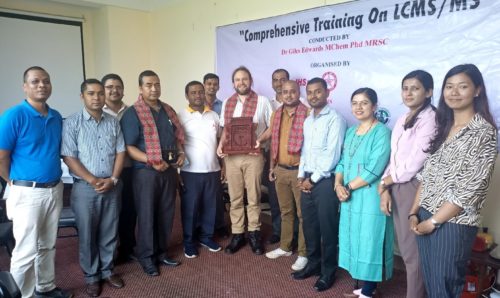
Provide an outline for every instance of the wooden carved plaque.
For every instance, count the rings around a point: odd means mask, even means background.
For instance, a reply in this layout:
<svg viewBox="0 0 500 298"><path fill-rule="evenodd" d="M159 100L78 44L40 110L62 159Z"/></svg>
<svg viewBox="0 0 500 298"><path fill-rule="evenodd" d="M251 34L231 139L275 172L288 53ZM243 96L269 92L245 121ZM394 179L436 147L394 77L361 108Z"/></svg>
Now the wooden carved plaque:
<svg viewBox="0 0 500 298"><path fill-rule="evenodd" d="M237 117L232 119L230 123L226 125L226 142L223 148L223 152L226 154L239 154L256 153L260 153L260 149L255 147L256 140L255 131L256 128L252 121L252 117Z"/></svg>

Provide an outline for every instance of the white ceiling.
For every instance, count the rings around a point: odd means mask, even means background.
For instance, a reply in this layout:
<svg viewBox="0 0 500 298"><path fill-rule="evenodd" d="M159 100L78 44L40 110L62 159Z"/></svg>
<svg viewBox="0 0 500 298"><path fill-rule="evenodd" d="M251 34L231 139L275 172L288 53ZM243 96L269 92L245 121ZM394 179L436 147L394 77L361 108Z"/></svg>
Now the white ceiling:
<svg viewBox="0 0 500 298"><path fill-rule="evenodd" d="M182 0L51 0L49 1L71 4L90 7L113 6L144 11L151 11L164 6L181 1Z"/></svg>

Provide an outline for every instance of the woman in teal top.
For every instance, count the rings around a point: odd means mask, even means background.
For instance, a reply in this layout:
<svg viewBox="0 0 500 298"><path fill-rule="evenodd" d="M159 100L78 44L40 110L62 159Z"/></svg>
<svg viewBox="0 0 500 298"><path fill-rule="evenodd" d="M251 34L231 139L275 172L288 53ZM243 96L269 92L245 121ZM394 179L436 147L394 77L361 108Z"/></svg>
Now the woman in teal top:
<svg viewBox="0 0 500 298"><path fill-rule="evenodd" d="M377 93L371 88L360 88L354 92L351 98L351 109L359 124L349 128L346 135L341 159L336 168L335 187L336 194L341 202L341 208L339 230L339 266L347 270L353 278L364 281L362 289L357 289L352 292L360 297L372 297L377 282L388 279L392 276L393 260L393 220L380 211L380 197L377 191L378 184L390 157L390 140L391 132L385 125L377 121L374 115L377 105Z"/></svg>

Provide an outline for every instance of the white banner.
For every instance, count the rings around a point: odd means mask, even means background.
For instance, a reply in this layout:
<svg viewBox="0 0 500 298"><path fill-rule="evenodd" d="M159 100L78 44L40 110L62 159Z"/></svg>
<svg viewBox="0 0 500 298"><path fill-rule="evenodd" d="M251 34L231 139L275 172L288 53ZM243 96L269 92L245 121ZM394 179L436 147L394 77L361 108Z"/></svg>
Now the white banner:
<svg viewBox="0 0 500 298"><path fill-rule="evenodd" d="M224 26L217 28L217 57L216 68L221 80L220 97L225 99L234 92L231 82L232 71L240 65L248 66L254 78L253 89L258 93L272 98L271 75L276 68L285 68L290 72L291 78L299 83L304 98L306 81L314 77L322 77L327 80L330 90L329 102L352 124L355 120L350 111L350 96L355 89L362 87L372 87L379 95L379 115L391 128L396 120L406 109L401 100L401 78L414 69L424 69L433 75L435 84L434 105L438 102L443 78L446 72L455 65L466 63L475 63L484 75L491 108L498 126L500 122L500 1L488 0L387 0L369 1L365 0L322 7L270 18Z"/></svg>

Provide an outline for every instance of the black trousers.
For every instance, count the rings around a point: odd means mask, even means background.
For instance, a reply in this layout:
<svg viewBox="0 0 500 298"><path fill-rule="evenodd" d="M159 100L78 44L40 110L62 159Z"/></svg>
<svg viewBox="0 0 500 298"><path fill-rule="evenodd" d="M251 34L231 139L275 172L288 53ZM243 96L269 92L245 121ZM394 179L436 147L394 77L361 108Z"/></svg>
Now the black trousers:
<svg viewBox="0 0 500 298"><path fill-rule="evenodd" d="M275 181L269 181L270 160L271 156L270 155L270 150L265 152L265 158L266 158L262 175L262 184L266 186L268 190L268 202L270 207L271 215L272 230L272 234L280 237L281 233L281 213L278 199L275 186Z"/></svg>
<svg viewBox="0 0 500 298"><path fill-rule="evenodd" d="M136 254L139 261L143 267L148 267L155 263L156 260L166 257L169 237L170 237L173 223L177 185L177 170L170 166L166 171L162 172L147 168L139 169L134 169L133 173L134 187L134 197L137 214L137 239Z"/></svg>
<svg viewBox="0 0 500 298"><path fill-rule="evenodd" d="M306 193L302 192L301 199L301 203L303 222L303 231L305 239L308 262L307 268L314 269L320 267L322 276L333 277L338 266L338 260L337 256L338 246L339 203L339 201L333 189L333 176L319 181L313 188L311 193Z"/></svg>
<svg viewBox="0 0 500 298"><path fill-rule="evenodd" d="M217 194L215 198L215 206L216 210L215 221L215 230L219 229L226 228L225 218L224 215L226 210L225 209L225 205L223 197L223 188L221 183L219 180L219 188Z"/></svg>
<svg viewBox="0 0 500 298"><path fill-rule="evenodd" d="M125 256L132 254L136 243L135 233L136 227L136 220L137 216L135 208L133 189L134 180L132 176L133 172L133 167L128 167L123 169L121 176L123 187L121 197L122 200L119 221L119 240L118 255Z"/></svg>

